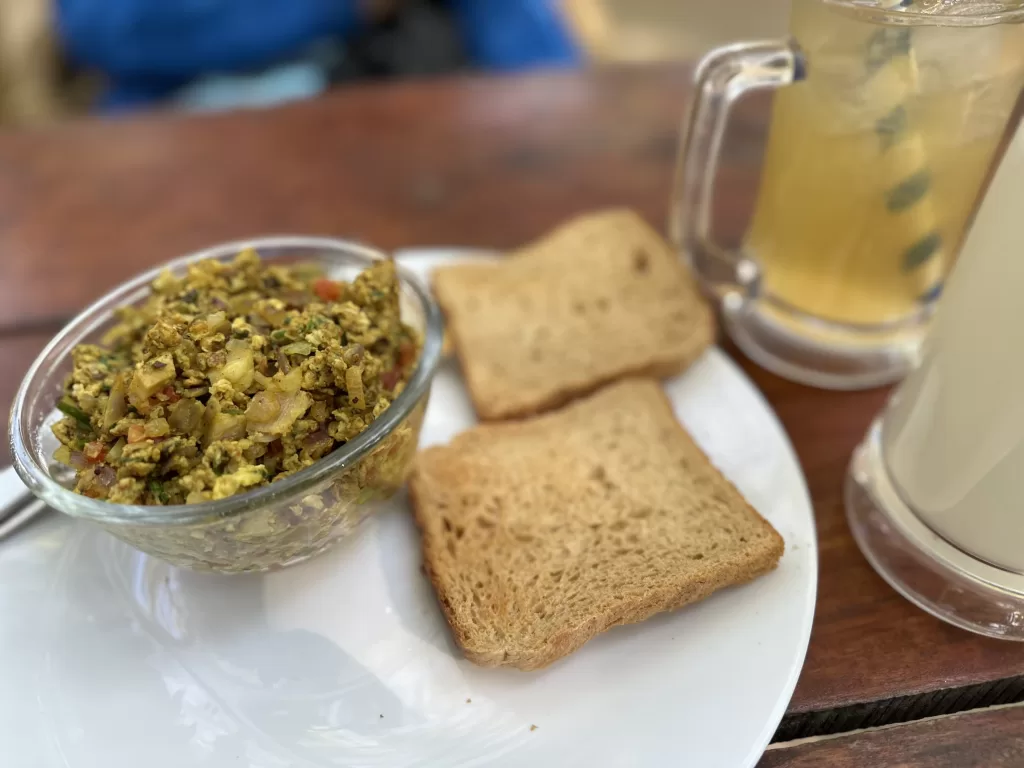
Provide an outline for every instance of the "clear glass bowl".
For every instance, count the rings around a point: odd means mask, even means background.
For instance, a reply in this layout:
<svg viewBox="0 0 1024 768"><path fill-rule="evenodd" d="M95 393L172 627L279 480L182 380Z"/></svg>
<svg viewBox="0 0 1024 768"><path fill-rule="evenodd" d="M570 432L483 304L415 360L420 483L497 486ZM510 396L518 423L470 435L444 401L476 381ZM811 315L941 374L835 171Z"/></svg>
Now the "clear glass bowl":
<svg viewBox="0 0 1024 768"><path fill-rule="evenodd" d="M49 427L62 416L55 407L71 368L71 350L80 343L97 343L114 321L113 309L140 302L149 294L149 284L164 267L181 274L189 263L202 259L230 260L243 248L254 247L263 259L279 263L318 263L331 278L350 280L362 269L385 256L372 248L335 239L287 236L223 244L180 258L128 281L80 313L48 344L27 373L12 407L10 436L14 465L29 489L53 508L71 516L90 520L138 549L173 564L199 570L226 572L263 571L292 564L316 555L346 536L403 484L415 453L432 378L441 356L443 325L440 312L426 288L415 278L400 270L402 319L422 333L424 341L418 364L403 392L365 432L303 471L250 492L200 504L161 506L122 505L89 498L70 491L70 470L51 459L58 444Z"/></svg>

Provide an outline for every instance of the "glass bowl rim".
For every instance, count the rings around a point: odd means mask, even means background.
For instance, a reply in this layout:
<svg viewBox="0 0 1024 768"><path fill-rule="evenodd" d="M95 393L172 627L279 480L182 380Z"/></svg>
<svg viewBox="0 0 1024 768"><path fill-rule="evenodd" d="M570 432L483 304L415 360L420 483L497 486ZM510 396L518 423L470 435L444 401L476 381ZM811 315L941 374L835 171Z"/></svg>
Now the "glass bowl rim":
<svg viewBox="0 0 1024 768"><path fill-rule="evenodd" d="M101 306L115 301L114 308L135 292L145 288L165 269L179 270L191 263L207 258L221 258L250 247L256 249L315 249L337 255L353 255L371 260L390 258L386 252L365 244L336 238L293 235L276 235L220 243L162 263L123 282L90 304L67 323L37 356L20 384L12 406L9 432L13 463L19 475L29 488L48 504L67 514L113 524L187 524L209 519L236 516L253 509L265 507L307 489L343 469L354 465L408 417L426 394L441 358L444 324L440 310L430 292L417 276L399 266L398 271L401 285L411 290L422 304L424 316L423 344L417 366L402 392L382 414L361 434L308 467L277 482L222 499L190 504L160 506L119 504L95 499L75 493L54 480L46 469L40 466L33 451L22 437L29 385L56 346L71 339L85 335L110 314L111 309L101 312Z"/></svg>
<svg viewBox="0 0 1024 768"><path fill-rule="evenodd" d="M994 0L978 3L977 7L966 8L960 13L940 10L931 12L914 9L911 3L900 3L888 6L883 0L819 0L826 5L840 8L861 14L868 18L894 25L920 25L962 27L983 26L1024 21L1024 3L1019 0Z"/></svg>

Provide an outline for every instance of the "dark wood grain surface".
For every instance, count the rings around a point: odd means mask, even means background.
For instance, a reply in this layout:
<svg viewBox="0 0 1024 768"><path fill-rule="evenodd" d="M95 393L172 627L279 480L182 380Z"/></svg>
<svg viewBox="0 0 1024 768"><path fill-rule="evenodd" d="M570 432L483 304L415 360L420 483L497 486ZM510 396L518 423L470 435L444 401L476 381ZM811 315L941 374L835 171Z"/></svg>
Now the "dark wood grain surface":
<svg viewBox="0 0 1024 768"><path fill-rule="evenodd" d="M459 79L342 90L326 98L270 111L198 117L158 116L112 122L86 121L34 133L0 133L0 352L0 396L5 407L34 352L64 319L122 279L160 261L220 240L281 232L343 235L390 247L418 244L517 245L574 214L603 206L630 205L661 228L666 218L678 128L689 89L688 68L638 69L500 79ZM850 453L885 400L885 391L836 393L802 387L761 371L730 348L771 401L797 449L813 496L820 543L819 601L807 662L782 730L785 736L824 733L1023 697L1024 649L957 630L926 615L893 592L865 563L845 526L841 497L842 481ZM767 112L764 101L743 105L733 125L719 182L717 227L726 241L738 241L752 206Z"/></svg>
<svg viewBox="0 0 1024 768"><path fill-rule="evenodd" d="M772 403L793 444L804 471L814 505L819 545L819 584L815 620L804 670L777 738L782 739L837 732L1024 699L1024 647L1014 643L983 638L945 624L912 605L889 587L866 563L847 528L842 495L843 482L850 455L872 419L886 402L885 389L851 393L831 392L800 386L760 369L727 342L726 347Z"/></svg>
<svg viewBox="0 0 1024 768"><path fill-rule="evenodd" d="M759 764L759 768L877 768L882 766L896 768L1018 768L1024 764L1024 708L1019 705L930 719L904 725L789 745L778 745L767 752Z"/></svg>

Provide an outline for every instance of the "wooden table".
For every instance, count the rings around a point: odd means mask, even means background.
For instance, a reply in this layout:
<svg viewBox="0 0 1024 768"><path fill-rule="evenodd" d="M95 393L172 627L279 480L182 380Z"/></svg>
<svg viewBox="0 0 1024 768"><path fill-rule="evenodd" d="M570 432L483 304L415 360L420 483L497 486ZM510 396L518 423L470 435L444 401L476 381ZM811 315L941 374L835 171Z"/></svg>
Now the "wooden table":
<svg viewBox="0 0 1024 768"><path fill-rule="evenodd" d="M267 233L333 234L366 239L388 248L418 244L517 245L574 214L603 206L632 205L659 227L664 224L680 119L690 90L688 67L541 75L509 79L460 79L345 89L326 98L271 111L198 117L165 115L111 122L85 121L33 133L0 133L0 399L6 408L30 360L68 317L114 284L145 267L212 242ZM1024 700L1024 647L974 636L933 619L897 595L865 563L846 528L841 497L842 480L851 451L886 398L885 390L841 394L806 388L763 372L730 348L770 400L795 445L813 496L820 542L819 601L806 667L764 766L844 765L1024 765L1024 708L1002 708L929 720L921 719ZM752 205L767 113L764 101L744 104L734 121L719 182L717 226L725 240L738 240ZM836 734L914 720L899 728Z"/></svg>

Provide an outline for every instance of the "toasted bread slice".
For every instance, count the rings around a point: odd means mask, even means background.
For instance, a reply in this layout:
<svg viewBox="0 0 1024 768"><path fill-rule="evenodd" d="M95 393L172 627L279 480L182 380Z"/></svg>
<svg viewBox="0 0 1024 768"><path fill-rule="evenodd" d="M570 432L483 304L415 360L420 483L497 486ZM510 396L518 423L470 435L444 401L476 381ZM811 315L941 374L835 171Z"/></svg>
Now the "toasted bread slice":
<svg viewBox="0 0 1024 768"><path fill-rule="evenodd" d="M544 667L612 626L641 621L652 615L702 599L721 587L748 581L774 568L783 552L783 539L717 470L679 424L661 387L652 380L626 379L556 412L520 422L481 425L459 435L450 445L428 449L417 457L410 483L412 503L421 533L425 565L455 638L469 659L484 666Z"/></svg>
<svg viewBox="0 0 1024 768"><path fill-rule="evenodd" d="M434 271L433 288L445 315L477 414L483 421L532 415L557 406L624 375L667 376L681 372L714 341L714 319L683 262L670 246L634 212L614 210L575 219L537 242L498 261L452 265Z"/></svg>

